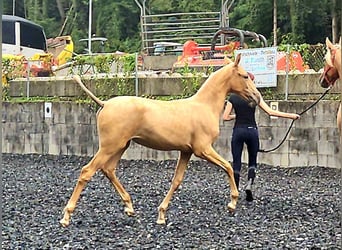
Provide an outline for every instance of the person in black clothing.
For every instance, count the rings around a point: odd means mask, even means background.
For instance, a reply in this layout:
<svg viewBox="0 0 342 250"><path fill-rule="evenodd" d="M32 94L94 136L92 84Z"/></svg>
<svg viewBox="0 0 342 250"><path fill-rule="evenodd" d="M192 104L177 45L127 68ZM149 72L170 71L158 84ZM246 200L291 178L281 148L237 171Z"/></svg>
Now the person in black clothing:
<svg viewBox="0 0 342 250"><path fill-rule="evenodd" d="M239 189L239 185L241 166L241 158L244 144L247 144L248 156L248 181L245 189L247 201L253 201L252 188L256 175L257 161L257 154L259 150L259 136L258 129L255 118L255 114L256 106L252 106L245 100L241 97L235 94L231 94L227 102L223 115L223 120L227 121L235 119L232 136L231 145L233 160L234 177L237 188ZM300 118L299 114L282 112L271 109L265 102L260 94L261 99L258 106L270 116L274 116L292 119L296 119ZM249 73L250 78L254 81L254 76ZM230 114L234 108L235 114Z"/></svg>

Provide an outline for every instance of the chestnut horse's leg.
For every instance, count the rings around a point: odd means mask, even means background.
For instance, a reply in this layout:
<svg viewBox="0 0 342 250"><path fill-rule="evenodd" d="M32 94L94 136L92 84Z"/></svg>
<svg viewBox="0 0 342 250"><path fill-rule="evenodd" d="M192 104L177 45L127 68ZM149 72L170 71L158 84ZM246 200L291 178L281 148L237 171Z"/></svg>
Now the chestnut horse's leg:
<svg viewBox="0 0 342 250"><path fill-rule="evenodd" d="M236 185L234 178L232 165L224 159L210 146L207 150L203 151L201 155L198 155L198 156L207 160L212 163L221 167L228 174L230 187L231 189L231 201L228 205L228 209L232 212L235 210L239 194Z"/></svg>
<svg viewBox="0 0 342 250"><path fill-rule="evenodd" d="M171 186L167 194L162 202L158 208L159 213L158 217L157 224L165 224L165 214L169 204L170 200L171 199L173 194L177 189L182 182L183 180L186 168L192 154L193 153L190 153L180 152L180 157L179 157L174 176L172 181Z"/></svg>
<svg viewBox="0 0 342 250"><path fill-rule="evenodd" d="M72 214L76 206L76 204L79 198L82 191L87 183L96 172L99 168L101 168L104 164L109 159L110 155L103 154L100 150L97 153L89 163L82 168L81 172L76 185L72 194L67 204L64 209L64 216L60 223L65 227L69 225L70 221L71 214Z"/></svg>
<svg viewBox="0 0 342 250"><path fill-rule="evenodd" d="M119 194L121 198L125 205L125 210L124 210L127 215L132 216L134 215L134 211L131 198L127 191L124 188L115 174L115 171L119 161L124 151L124 150L120 153L119 153L110 160L102 169L102 171L105 175L111 182L114 187Z"/></svg>

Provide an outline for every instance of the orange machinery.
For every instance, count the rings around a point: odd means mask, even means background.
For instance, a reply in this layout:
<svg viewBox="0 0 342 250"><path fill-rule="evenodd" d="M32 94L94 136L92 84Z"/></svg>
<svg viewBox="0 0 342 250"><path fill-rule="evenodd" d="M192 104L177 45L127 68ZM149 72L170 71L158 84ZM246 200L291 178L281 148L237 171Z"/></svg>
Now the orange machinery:
<svg viewBox="0 0 342 250"><path fill-rule="evenodd" d="M185 67L196 68L219 67L225 65L229 62L229 58L232 58L236 49L245 49L249 46L244 42L249 39L258 43L259 47L267 47L267 41L265 37L254 32L241 30L233 28L222 28L216 32L213 38L210 46L199 46L197 42L190 40L184 43L182 55L178 57L177 61L173 65L173 69ZM292 51L289 56L289 71L296 70L303 72L307 68L300 53L296 51ZM285 52L278 52L277 59L277 70L286 70L287 61ZM220 36L223 36L223 40L228 42L226 45L216 46L216 42Z"/></svg>
<svg viewBox="0 0 342 250"><path fill-rule="evenodd" d="M235 49L247 48L245 41L247 38L254 40L252 41L260 42L263 47L267 46L267 42L265 38L261 35L254 32L246 31L241 30L233 28L220 28L215 34L212 39L211 46L199 46L197 42L190 40L184 43L182 55L178 57L177 61L173 65L174 69L183 67L187 66L192 68L201 67L203 68L208 67L219 67L227 64L232 57ZM216 46L216 42L220 36L227 43L224 45Z"/></svg>

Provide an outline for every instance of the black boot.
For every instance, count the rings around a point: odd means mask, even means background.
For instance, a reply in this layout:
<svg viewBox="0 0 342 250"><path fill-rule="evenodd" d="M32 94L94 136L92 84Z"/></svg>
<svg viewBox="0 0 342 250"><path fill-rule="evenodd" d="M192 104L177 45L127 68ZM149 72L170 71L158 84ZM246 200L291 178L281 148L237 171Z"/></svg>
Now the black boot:
<svg viewBox="0 0 342 250"><path fill-rule="evenodd" d="M245 189L246 195L246 201L250 202L253 201L253 197L252 190L253 179L249 179L247 185Z"/></svg>
<svg viewBox="0 0 342 250"><path fill-rule="evenodd" d="M240 174L238 173L234 173L234 178L237 189L239 189L239 184Z"/></svg>
<svg viewBox="0 0 342 250"><path fill-rule="evenodd" d="M246 195L246 201L250 201L249 202L253 201L252 186L253 185L256 174L255 171L256 168L254 166L250 166L248 170L248 180L247 185L245 189Z"/></svg>
<svg viewBox="0 0 342 250"><path fill-rule="evenodd" d="M254 180L256 176L256 167L254 166L250 166L248 169L248 180L252 179L252 185L254 182Z"/></svg>

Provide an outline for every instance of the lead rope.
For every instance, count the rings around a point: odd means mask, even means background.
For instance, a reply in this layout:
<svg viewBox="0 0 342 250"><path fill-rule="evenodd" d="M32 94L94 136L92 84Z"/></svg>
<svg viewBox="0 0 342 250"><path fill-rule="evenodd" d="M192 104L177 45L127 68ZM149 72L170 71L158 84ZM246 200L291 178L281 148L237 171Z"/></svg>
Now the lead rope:
<svg viewBox="0 0 342 250"><path fill-rule="evenodd" d="M277 150L285 141L292 128L295 121L296 120L292 120L292 121L285 135L280 143L275 147L271 149L266 150L264 149L259 149L258 152L265 153L271 152ZM313 103L310 106L300 113L299 114L300 116L305 113L317 104L329 91L332 87L333 86L329 86L321 96Z"/></svg>

